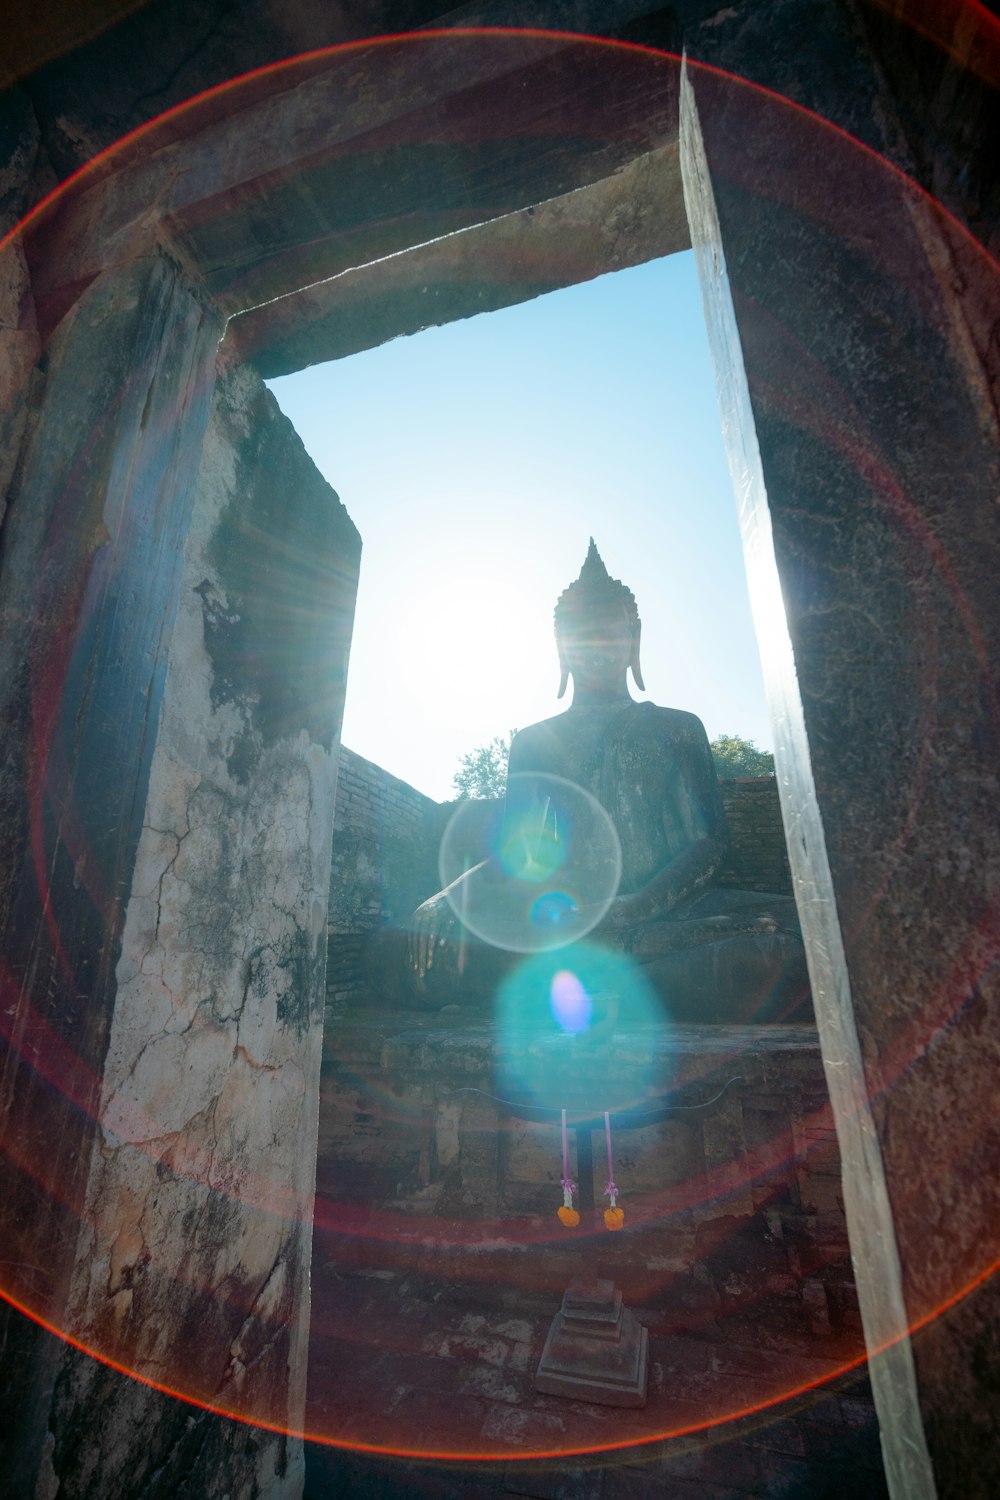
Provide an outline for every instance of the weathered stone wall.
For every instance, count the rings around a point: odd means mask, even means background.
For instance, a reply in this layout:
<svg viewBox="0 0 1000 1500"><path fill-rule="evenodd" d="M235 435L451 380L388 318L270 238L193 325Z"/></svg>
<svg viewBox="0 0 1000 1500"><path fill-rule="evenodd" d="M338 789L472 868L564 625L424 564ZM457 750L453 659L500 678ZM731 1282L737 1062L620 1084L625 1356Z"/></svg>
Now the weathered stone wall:
<svg viewBox="0 0 1000 1500"><path fill-rule="evenodd" d="M301 1431L309 1316L309 1274L330 852L340 722L360 547L356 530L258 377L243 366L219 379L205 444L132 893L126 912L116 1000L67 1323L78 1339L139 1374L227 1412L275 1425L279 1432L246 1428L239 1476L227 1473L225 1423L71 1354L56 1388L49 1474L63 1496L125 1499L144 1489L181 1494L196 1455L205 1455L198 1495L274 1496L298 1492L302 1445L279 1430ZM90 1415L100 1404L115 1420L95 1427ZM77 1459L85 1435L89 1460Z"/></svg>
<svg viewBox="0 0 1000 1500"><path fill-rule="evenodd" d="M717 878L720 885L785 894L792 894L791 874L776 782L773 777L758 778L720 778L720 786L730 834L730 854Z"/></svg>
<svg viewBox="0 0 1000 1500"><path fill-rule="evenodd" d="M986 1498L984 1475L1000 1437L995 1400L1000 1283L988 1273L999 1251L994 1185L1000 1150L997 1116L971 1102L991 1098L1000 1061L1000 988L995 958L1000 881L997 662L1000 658L997 363L1000 290L995 264L903 174L852 143L859 137L890 148L894 164L912 166L875 71L878 107L854 90L839 102L837 137L819 116L797 116L776 96L734 89L707 73L692 82L718 218L718 240L704 239L707 270L724 252L731 319L720 364L722 388L743 393L725 412L737 494L743 495L748 551L762 561L772 543L791 649L786 656L777 633L764 645L771 701L783 730L774 752L804 877L814 995L842 1137L862 1304L872 1346L876 1395L893 1439L894 1492ZM817 12L851 71L865 62L849 14L827 5ZM824 108L826 76L816 67L801 102ZM786 85L756 51L762 81ZM748 417L737 438L736 406ZM878 1272L865 1267L886 1249Z"/></svg>
<svg viewBox="0 0 1000 1500"><path fill-rule="evenodd" d="M436 845L428 833L439 804L346 747L341 747L335 816L328 933L327 995L333 1005L358 994L361 982L360 957L363 935L386 924L401 925L421 899L433 892L436 867Z"/></svg>
<svg viewBox="0 0 1000 1500"><path fill-rule="evenodd" d="M806 1028L683 1028L617 1035L595 1058L589 1107L598 1112L606 1102L605 1074L649 1079L651 1058L661 1087L678 1104L693 1105L727 1092L709 1111L615 1134L615 1174L628 1215L628 1234L605 1236L598 1247L604 1269L654 1321L668 1281L671 1316L709 1317L770 1298L777 1325L819 1335L860 1330L851 1272L836 1140L815 1032ZM491 1255L502 1260L528 1243L536 1248L531 1280L557 1294L576 1271L578 1250L549 1233L562 1194L559 1125L524 1121L503 1109L500 1076L519 1044L488 1025L442 1025L439 1018L417 1018L399 1030L401 1017L342 1015L333 1021L324 1071L317 1178L317 1232L325 1255L346 1266L392 1265L474 1279L487 1275ZM604 1177L603 1142L594 1136L595 1192L599 1204ZM552 1058L545 1071L554 1078L559 1060ZM560 1107L555 1083L548 1107Z"/></svg>
<svg viewBox="0 0 1000 1500"><path fill-rule="evenodd" d="M29 405L3 529L0 586L0 723L3 733L0 809L4 832L0 893L3 1003L0 1097L5 1125L0 1194L5 1218L4 1290L52 1325L62 1328L116 988L124 915L142 827L195 478L207 417L221 323L167 257L158 253L94 281L48 343L45 362L33 371ZM3 1308L4 1345L4 1475L11 1494L32 1494L61 1346Z"/></svg>

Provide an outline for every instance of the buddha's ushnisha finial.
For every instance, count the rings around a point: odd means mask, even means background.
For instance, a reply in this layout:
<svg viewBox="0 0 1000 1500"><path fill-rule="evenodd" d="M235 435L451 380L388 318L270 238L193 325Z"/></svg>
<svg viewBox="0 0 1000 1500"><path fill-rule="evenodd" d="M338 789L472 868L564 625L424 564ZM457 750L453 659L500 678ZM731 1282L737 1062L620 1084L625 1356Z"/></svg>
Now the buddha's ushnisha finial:
<svg viewBox="0 0 1000 1500"><path fill-rule="evenodd" d="M612 582L597 548L593 536L589 540L588 551L577 582L593 586Z"/></svg>
<svg viewBox="0 0 1000 1500"><path fill-rule="evenodd" d="M558 697L564 697L570 671L565 658L564 643L595 612L619 605L625 610L631 627L633 640L630 667L635 683L641 691L645 691L639 663L639 647L641 626L634 594L620 581L610 577L592 536L579 577L560 595L555 608L555 628L561 673Z"/></svg>

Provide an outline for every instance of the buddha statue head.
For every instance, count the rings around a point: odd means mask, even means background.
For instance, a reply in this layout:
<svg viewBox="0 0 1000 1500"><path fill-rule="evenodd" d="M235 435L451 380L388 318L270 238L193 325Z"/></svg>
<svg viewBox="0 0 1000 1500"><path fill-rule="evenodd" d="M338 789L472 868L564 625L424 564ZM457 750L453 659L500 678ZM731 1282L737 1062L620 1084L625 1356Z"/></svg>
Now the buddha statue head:
<svg viewBox="0 0 1000 1500"><path fill-rule="evenodd" d="M591 537L587 555L579 576L560 596L555 609L555 631L561 674L558 697L564 696L570 675L574 678L575 696L609 697L615 694L627 696L626 672L629 667L637 687L644 690L639 660L641 624L634 595L623 583L611 578Z"/></svg>

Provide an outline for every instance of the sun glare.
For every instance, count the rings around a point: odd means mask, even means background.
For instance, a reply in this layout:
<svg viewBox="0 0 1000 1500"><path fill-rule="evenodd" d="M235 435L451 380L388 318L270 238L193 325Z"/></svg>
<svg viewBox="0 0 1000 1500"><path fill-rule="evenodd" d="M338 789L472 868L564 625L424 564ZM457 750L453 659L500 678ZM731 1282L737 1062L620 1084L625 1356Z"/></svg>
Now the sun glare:
<svg viewBox="0 0 1000 1500"><path fill-rule="evenodd" d="M611 573L634 590L643 624L643 670L650 699L699 714L711 735L732 729L766 747L770 732L746 591L746 582L693 258L688 253L609 275L521 304L435 329L272 383L276 396L361 532L364 545L343 731L344 744L434 798L446 801L462 754L562 710L551 615L557 598L579 572L592 534Z"/></svg>

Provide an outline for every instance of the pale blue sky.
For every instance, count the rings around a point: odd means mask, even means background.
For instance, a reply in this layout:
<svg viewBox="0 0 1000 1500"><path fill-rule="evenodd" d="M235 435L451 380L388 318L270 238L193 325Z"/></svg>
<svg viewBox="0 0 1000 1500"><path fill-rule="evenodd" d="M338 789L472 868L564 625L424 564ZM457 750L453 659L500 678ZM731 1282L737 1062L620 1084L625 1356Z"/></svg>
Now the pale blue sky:
<svg viewBox="0 0 1000 1500"><path fill-rule="evenodd" d="M771 741L693 256L689 252L601 278L518 306L400 339L368 352L268 383L317 465L339 494L365 541L343 735L346 745L432 796L446 800L460 755L496 735L557 713L558 668L551 625L556 596L578 574L592 534L610 572L634 590L643 624L642 667L650 700L698 713L710 734L737 732L770 749Z"/></svg>

